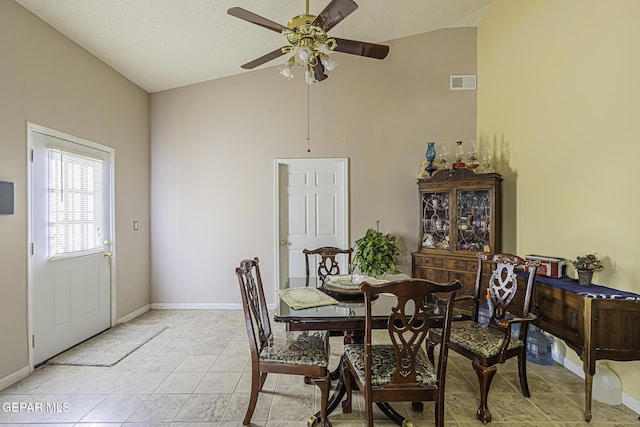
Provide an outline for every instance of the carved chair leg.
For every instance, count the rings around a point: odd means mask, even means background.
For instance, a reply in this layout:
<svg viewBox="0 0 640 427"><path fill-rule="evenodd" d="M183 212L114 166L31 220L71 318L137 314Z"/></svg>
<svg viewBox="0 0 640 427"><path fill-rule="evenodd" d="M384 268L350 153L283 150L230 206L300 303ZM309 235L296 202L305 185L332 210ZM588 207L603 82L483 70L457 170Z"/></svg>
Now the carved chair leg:
<svg viewBox="0 0 640 427"><path fill-rule="evenodd" d="M319 387L321 392L321 409L320 426L325 427L331 427L332 425L328 418L327 411L328 399L331 383L329 376L323 377L314 377L310 380Z"/></svg>
<svg viewBox="0 0 640 427"><path fill-rule="evenodd" d="M481 398L481 402L477 412L476 417L485 424L491 422L492 416L487 404L490 386L493 378L498 369L495 366L485 367L472 362L472 366L476 372L479 382Z"/></svg>
<svg viewBox="0 0 640 427"><path fill-rule="evenodd" d="M431 363L434 364L434 350L436 343L429 341L427 341L426 345L426 349L427 355Z"/></svg>
<svg viewBox="0 0 640 427"><path fill-rule="evenodd" d="M435 404L435 426L438 427L444 427L444 415L445 411L444 400L444 396L438 398L438 400Z"/></svg>
<svg viewBox="0 0 640 427"><path fill-rule="evenodd" d="M251 378L251 390L250 399L245 416L243 421L243 425L249 425L254 411L255 409L259 393L263 385L266 374L256 373L258 372L253 372Z"/></svg>
<svg viewBox="0 0 640 427"><path fill-rule="evenodd" d="M259 392L260 390L261 392L266 381L267 375L269 374L265 373L261 373L260 376Z"/></svg>
<svg viewBox="0 0 640 427"><path fill-rule="evenodd" d="M342 403L342 413L352 413L352 390L353 380L346 361L343 361L342 364L343 374L343 378L346 396L344 401Z"/></svg>
<svg viewBox="0 0 640 427"><path fill-rule="evenodd" d="M518 363L519 377L521 388L522 394L527 398L531 396L528 385L526 369L526 353L523 351L518 357Z"/></svg>
<svg viewBox="0 0 640 427"><path fill-rule="evenodd" d="M367 424L366 422L367 427L374 427L373 416L373 404L369 399L368 401L365 395L366 418Z"/></svg>

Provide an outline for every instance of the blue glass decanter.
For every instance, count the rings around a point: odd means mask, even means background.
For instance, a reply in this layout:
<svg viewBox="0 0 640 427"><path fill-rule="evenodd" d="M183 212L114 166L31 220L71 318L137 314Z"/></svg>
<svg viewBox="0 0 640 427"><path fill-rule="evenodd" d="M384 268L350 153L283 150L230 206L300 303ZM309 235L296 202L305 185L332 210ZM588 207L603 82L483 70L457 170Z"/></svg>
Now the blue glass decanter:
<svg viewBox="0 0 640 427"><path fill-rule="evenodd" d="M437 169L433 162L434 162L436 155L435 146L435 142L427 142L426 158L429 162L425 170L426 170L431 178L432 175Z"/></svg>

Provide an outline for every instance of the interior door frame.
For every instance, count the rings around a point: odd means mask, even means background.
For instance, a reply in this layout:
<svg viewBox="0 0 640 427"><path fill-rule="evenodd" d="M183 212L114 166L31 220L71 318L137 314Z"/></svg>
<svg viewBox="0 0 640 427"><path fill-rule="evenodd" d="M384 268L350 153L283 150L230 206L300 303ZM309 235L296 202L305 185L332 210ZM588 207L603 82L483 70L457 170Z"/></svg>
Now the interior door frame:
<svg viewBox="0 0 640 427"><path fill-rule="evenodd" d="M110 323L112 327L116 324L116 255L115 200L115 149L104 145L87 140L27 121L26 125L27 141L27 235L28 242L27 265L27 297L28 305L27 309L28 321L27 335L29 367L31 373L34 369L34 353L31 338L34 332L33 327L34 318L33 307L33 278L31 250L33 240L32 217L32 159L33 146L32 133L36 132L109 153L110 160L109 171L109 192L110 216L109 221L111 236L111 248L112 256L109 264L110 272Z"/></svg>
<svg viewBox="0 0 640 427"><path fill-rule="evenodd" d="M280 269L280 198L280 168L284 165L325 162L343 165L342 166L344 173L344 186L343 190L344 196L343 210L344 232L342 238L345 243L349 246L349 210L349 158L289 158L287 159L275 159L274 164L274 252L275 292L278 291L281 274Z"/></svg>

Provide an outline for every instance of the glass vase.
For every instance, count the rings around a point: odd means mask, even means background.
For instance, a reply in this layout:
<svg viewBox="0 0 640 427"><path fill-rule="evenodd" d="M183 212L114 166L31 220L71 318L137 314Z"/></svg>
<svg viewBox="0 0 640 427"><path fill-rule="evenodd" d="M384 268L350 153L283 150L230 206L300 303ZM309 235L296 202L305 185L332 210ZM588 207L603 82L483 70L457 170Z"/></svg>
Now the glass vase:
<svg viewBox="0 0 640 427"><path fill-rule="evenodd" d="M462 147L463 141L458 141L456 142L457 146L456 149L455 158L456 162L452 165L454 169L455 168L463 168L467 165L463 162L464 155L463 146Z"/></svg>
<svg viewBox="0 0 640 427"><path fill-rule="evenodd" d="M435 144L435 142L427 142L426 158L429 162L426 168L426 169L430 177L437 169L438 168L434 165L434 161L436 157Z"/></svg>

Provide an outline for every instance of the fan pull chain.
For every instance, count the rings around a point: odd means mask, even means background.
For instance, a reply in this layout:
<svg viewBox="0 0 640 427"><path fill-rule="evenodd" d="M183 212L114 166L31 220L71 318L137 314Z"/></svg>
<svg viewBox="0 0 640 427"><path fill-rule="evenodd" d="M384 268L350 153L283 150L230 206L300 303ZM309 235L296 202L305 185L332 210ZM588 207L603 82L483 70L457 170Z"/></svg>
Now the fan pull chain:
<svg viewBox="0 0 640 427"><path fill-rule="evenodd" d="M310 135L310 85L307 84L307 134L306 138L307 144L307 152L311 152L310 146L311 142Z"/></svg>

